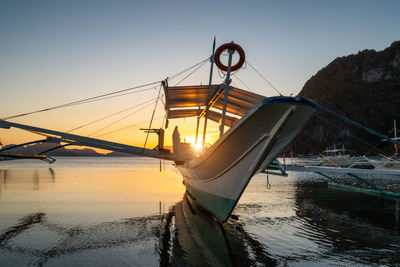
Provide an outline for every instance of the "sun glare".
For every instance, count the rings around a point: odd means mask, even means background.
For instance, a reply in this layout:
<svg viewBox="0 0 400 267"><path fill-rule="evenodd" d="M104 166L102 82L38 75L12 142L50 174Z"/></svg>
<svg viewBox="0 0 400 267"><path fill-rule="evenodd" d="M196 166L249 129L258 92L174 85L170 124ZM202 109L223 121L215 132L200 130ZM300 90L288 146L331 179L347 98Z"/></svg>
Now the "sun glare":
<svg viewBox="0 0 400 267"><path fill-rule="evenodd" d="M202 150L202 144L200 140L201 136L199 136L199 141L196 145L196 142L195 137L189 136L184 138L185 142L190 143L191 147L194 148L195 151L200 152L198 151Z"/></svg>
<svg viewBox="0 0 400 267"><path fill-rule="evenodd" d="M200 151L202 148L202 144L200 143L197 144L196 143L194 147L196 151Z"/></svg>

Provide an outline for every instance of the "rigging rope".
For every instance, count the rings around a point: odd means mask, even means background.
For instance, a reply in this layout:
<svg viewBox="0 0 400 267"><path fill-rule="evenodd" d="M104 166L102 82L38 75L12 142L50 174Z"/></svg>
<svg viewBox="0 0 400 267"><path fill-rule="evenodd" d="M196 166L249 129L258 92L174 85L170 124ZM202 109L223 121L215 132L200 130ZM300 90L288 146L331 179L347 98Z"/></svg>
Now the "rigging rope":
<svg viewBox="0 0 400 267"><path fill-rule="evenodd" d="M379 152L387 156L386 153L379 149L377 147L370 144L364 140L350 133L348 134L352 136L352 137L369 146L370 146L370 149L374 149ZM320 116L316 115L316 117L320 119L334 127L338 129L342 129L339 126L327 120Z"/></svg>
<svg viewBox="0 0 400 267"><path fill-rule="evenodd" d="M269 176L268 169L266 169L267 179L266 178L267 186L266 184L267 189L271 189L272 187L269 180Z"/></svg>
<svg viewBox="0 0 400 267"><path fill-rule="evenodd" d="M176 82L175 86L179 85L179 84L190 76L195 72L201 68L201 67L205 65L206 62L207 64L207 61L203 61L201 65L200 65L186 76L177 83Z"/></svg>
<svg viewBox="0 0 400 267"><path fill-rule="evenodd" d="M157 85L156 87L152 87L139 90L122 94L114 95L106 97L96 99L88 101L81 102L76 104L70 105L67 107L77 105L90 103L98 101L100 101L113 98L124 96L137 93L146 91L153 90L157 88Z"/></svg>
<svg viewBox="0 0 400 267"><path fill-rule="evenodd" d="M86 103L88 101L92 100L96 100L100 98L112 95L141 88L159 83L161 82L159 81L151 83L125 89L112 92L96 96L83 99L63 104L43 109L25 113L20 114L3 118L3 120L7 120L10 119L24 116L33 114L52 110L56 109L70 106L80 104Z"/></svg>
<svg viewBox="0 0 400 267"><path fill-rule="evenodd" d="M114 116L124 112L140 106L148 103L151 102L155 101L156 98L153 98L153 99L143 102L137 105L133 106L130 107L119 111L112 114L108 115L96 120L85 124L72 129L66 132L67 133L69 133L73 131L77 130L95 123L100 121Z"/></svg>
<svg viewBox="0 0 400 267"><path fill-rule="evenodd" d="M160 87L157 98L153 112L151 118L150 123L148 129L149 130L151 129L152 124L155 112L157 107L158 101L162 87L161 85ZM143 148L143 152L146 147L147 142L150 131L146 131L148 132L147 133L145 141Z"/></svg>
<svg viewBox="0 0 400 267"><path fill-rule="evenodd" d="M236 78L249 90L254 93L254 91L250 88L247 86L248 85L244 83L236 74L236 73L231 74Z"/></svg>
<svg viewBox="0 0 400 267"><path fill-rule="evenodd" d="M217 72L220 78L223 79L224 79L226 75L225 76L225 72L224 74L219 68L217 68L218 72Z"/></svg>
<svg viewBox="0 0 400 267"><path fill-rule="evenodd" d="M274 86L258 71L246 60L246 63L267 83L272 88L281 96L282 96L282 93Z"/></svg>
<svg viewBox="0 0 400 267"><path fill-rule="evenodd" d="M169 80L171 80L188 71L205 62L209 60L210 59L209 57L204 60L184 70L169 77Z"/></svg>
<svg viewBox="0 0 400 267"><path fill-rule="evenodd" d="M107 128L108 128L113 125L125 119L142 110L148 107L154 103L155 102L152 102L147 105L146 105L139 109L134 111L135 112L130 113L127 115L111 123L96 131L88 135L88 137L92 136L97 133Z"/></svg>
<svg viewBox="0 0 400 267"><path fill-rule="evenodd" d="M90 103L96 101L98 101L110 98L115 97L126 95L121 93L157 84L162 81L156 81L154 82L145 84L120 90L115 91L108 93L96 96L70 102L58 105L51 107L28 112L2 118L2 120L7 120L20 117L29 115L48 111L61 108L82 104ZM173 75L169 79L171 80L188 71L209 60L208 58L196 64ZM129 94L153 89L155 87L151 87L151 88L140 90L133 92L127 93ZM120 94L116 96L114 94Z"/></svg>
<svg viewBox="0 0 400 267"><path fill-rule="evenodd" d="M365 126L346 117L340 114L321 105L314 101L301 96L298 96L303 99L304 99L309 102L310 102L318 108L327 112L330 114L335 116L343 120L347 123L357 127L369 133L378 137L386 140L394 144L400 145L400 142L380 133Z"/></svg>
<svg viewBox="0 0 400 267"><path fill-rule="evenodd" d="M150 120L147 120L140 122L132 125L117 129L118 130L114 130L100 135L95 136L96 138L107 135L117 132L121 131L138 126L139 125L150 122ZM165 116L162 116L158 117L152 120L155 121L162 119Z"/></svg>

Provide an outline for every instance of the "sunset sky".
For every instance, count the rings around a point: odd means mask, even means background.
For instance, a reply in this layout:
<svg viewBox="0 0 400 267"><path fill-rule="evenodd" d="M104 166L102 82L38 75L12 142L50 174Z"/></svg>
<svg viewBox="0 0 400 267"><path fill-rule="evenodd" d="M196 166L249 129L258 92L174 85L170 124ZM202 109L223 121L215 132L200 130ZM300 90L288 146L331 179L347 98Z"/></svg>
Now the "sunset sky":
<svg viewBox="0 0 400 267"><path fill-rule="evenodd" d="M382 50L400 37L399 1L197 1L66 1L1 1L0 12L0 85L1 95L0 118L44 108L161 80L207 58L211 52L213 36L217 38L217 46L232 40L241 45L246 53L246 59L285 95L299 93L305 82L319 70L337 57L345 56L366 49ZM155 98L159 87L144 92L23 117L11 121L63 131L67 131L97 119ZM154 107L153 103L145 109L93 135L109 140L142 146L145 135L139 131L139 127L146 127L148 123L137 124L150 119ZM233 77L233 83L241 88L246 89L240 80L244 81L254 92L267 96L277 95L275 91L247 67L236 74L240 79ZM25 142L34 139L34 135L17 130L0 130L0 141L4 144ZM182 136L191 141L195 128L194 119L181 119L171 123L166 135L166 144L170 145L172 131L175 123L182 125ZM116 116L73 132L82 135L89 135L136 110L131 109ZM197 72L180 84L208 84L209 63ZM160 127L164 112L160 102L155 117L154 127ZM211 142L217 135L217 124L212 122L207 141ZM222 82L218 72L214 72L214 83ZM174 85L182 79L185 75L171 81L169 85ZM154 147L156 138L152 138L149 147ZM105 135L103 134L123 128L127 129Z"/></svg>

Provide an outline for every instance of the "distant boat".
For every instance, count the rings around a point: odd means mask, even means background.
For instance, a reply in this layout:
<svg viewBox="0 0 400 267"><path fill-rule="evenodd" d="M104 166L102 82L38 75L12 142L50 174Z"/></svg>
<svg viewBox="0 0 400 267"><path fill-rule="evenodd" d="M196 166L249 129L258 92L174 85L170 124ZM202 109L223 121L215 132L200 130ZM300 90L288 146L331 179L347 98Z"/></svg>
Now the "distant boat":
<svg viewBox="0 0 400 267"><path fill-rule="evenodd" d="M380 154L381 158L378 160L371 159L370 162L375 166L373 167L377 170L387 170L398 171L400 175L400 161L399 157L394 156L390 157L388 157L382 154Z"/></svg>
<svg viewBox="0 0 400 267"><path fill-rule="evenodd" d="M381 154L379 155L381 156L380 160L371 160L371 162L377 170L386 170L399 171L400 173L400 164L399 149L399 145L395 144L394 145L394 153L393 155L389 157L385 155ZM396 141L399 141L400 139L397 135L396 119L393 122L393 127L394 137L389 139ZM384 141L388 141L386 140L381 140Z"/></svg>
<svg viewBox="0 0 400 267"><path fill-rule="evenodd" d="M148 132L153 132L159 134L159 144L156 149L147 149L56 131L4 121L0 121L0 127L6 128L13 127L43 133L51 136L51 141L57 141L77 145L87 146L170 160L174 161L176 167L182 174L187 193L192 201L204 209L221 223L227 220L252 177L266 168L294 138L316 110L315 103L303 97L289 97L283 96L267 97L231 86L230 72L240 69L245 61L243 48L233 42L221 45L211 57L210 85L180 86L170 87L167 80L162 82L165 95L165 108L168 120L179 118L190 117L205 118L205 122L203 134L203 149L201 153L195 151L189 144L181 142L178 127L173 132L173 153L163 148L164 129L144 129ZM207 149L204 145L204 140L207 128L207 120L220 121L220 138ZM226 73L225 81L221 84L211 84L212 71L215 59L216 66ZM228 51L229 57L228 67L222 64L219 57L223 51ZM238 64L232 65L232 56L235 51L239 54L240 58ZM196 141L198 137L199 123L197 123ZM226 126L231 128L225 131Z"/></svg>
<svg viewBox="0 0 400 267"><path fill-rule="evenodd" d="M400 161L399 161L396 159L384 157L383 157L379 160L370 160L371 164L373 164L376 170L391 170L395 171L395 170L399 171L399 175L400 173Z"/></svg>
<svg viewBox="0 0 400 267"><path fill-rule="evenodd" d="M343 148L339 149L335 147L332 149L328 149L320 153L320 156L316 157L310 157L301 159L301 164L308 166L322 166L327 167L352 168L373 169L374 166L367 157L363 156L356 156L354 152L348 149L345 149L343 145Z"/></svg>
<svg viewBox="0 0 400 267"><path fill-rule="evenodd" d="M398 151L391 157L381 154L379 159L373 158L369 158L365 156L357 156L350 150L343 148L341 149L328 149L324 151L317 157L300 158L294 166L289 167L290 170L318 172L355 173L385 175L400 175L400 162L396 156ZM393 137L392 140L396 140Z"/></svg>

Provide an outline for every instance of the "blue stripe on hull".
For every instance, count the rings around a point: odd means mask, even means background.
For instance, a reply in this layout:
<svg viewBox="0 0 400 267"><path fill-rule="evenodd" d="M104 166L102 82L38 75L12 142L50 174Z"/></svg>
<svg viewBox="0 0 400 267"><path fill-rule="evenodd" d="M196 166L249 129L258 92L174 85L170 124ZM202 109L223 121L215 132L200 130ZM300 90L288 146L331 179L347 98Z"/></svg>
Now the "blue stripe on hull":
<svg viewBox="0 0 400 267"><path fill-rule="evenodd" d="M224 222L228 219L231 212L235 205L236 204L234 200L221 197L202 191L191 186L187 183L185 183L187 191L191 199L198 205L204 208L207 207L207 211L211 213L214 217L218 219L219 221Z"/></svg>

